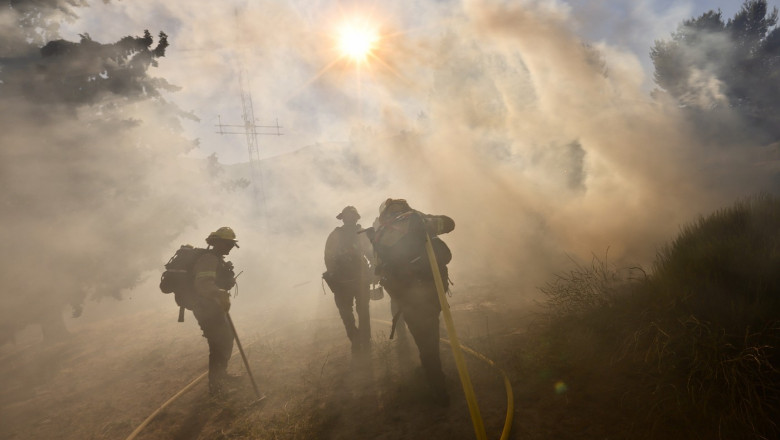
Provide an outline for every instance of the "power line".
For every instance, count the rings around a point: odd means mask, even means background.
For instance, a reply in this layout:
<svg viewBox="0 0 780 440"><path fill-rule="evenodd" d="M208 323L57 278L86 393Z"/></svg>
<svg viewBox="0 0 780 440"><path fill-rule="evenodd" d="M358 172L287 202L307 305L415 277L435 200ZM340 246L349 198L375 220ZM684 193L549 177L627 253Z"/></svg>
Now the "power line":
<svg viewBox="0 0 780 440"><path fill-rule="evenodd" d="M258 136L265 135L282 136L281 127L276 118L275 125L258 125L254 113L253 102L250 88L245 79L243 65L239 54L238 67L240 96L241 100L243 125L231 124L222 124L220 116L218 114L218 134L236 134L245 136L249 158L250 175L255 203L265 213L265 195L262 172L260 161ZM241 48L243 40L239 38L241 26L238 8L234 12L236 27L239 31L236 35L236 41L237 47Z"/></svg>
<svg viewBox="0 0 780 440"><path fill-rule="evenodd" d="M243 69L239 67L239 83L241 99L243 124L222 124L221 120L221 116L218 115L217 133L222 135L229 134L245 135L249 158L250 176L253 189L254 200L263 210L265 207L265 195L262 172L260 161L258 136L265 135L282 136L281 127L276 118L275 125L258 125L254 113L252 97L244 78Z"/></svg>

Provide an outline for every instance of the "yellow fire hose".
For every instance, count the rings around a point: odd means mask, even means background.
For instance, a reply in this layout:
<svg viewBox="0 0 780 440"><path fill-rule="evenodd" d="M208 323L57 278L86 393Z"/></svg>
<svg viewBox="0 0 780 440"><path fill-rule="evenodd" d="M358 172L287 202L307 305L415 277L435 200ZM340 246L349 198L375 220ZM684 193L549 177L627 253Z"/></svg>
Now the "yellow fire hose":
<svg viewBox="0 0 780 440"><path fill-rule="evenodd" d="M476 351L466 346L460 345L463 351L499 370L503 377L507 396L507 412L500 440L507 440L513 423L514 403L513 391L508 377L505 372L501 369L490 359ZM169 399L145 419L125 440L134 440L141 431L160 413L172 403L193 387L207 376L208 371L205 371ZM373 319L371 320L392 326L392 322L384 320ZM439 339L446 343L452 343L444 338Z"/></svg>
<svg viewBox="0 0 780 440"><path fill-rule="evenodd" d="M495 368L500 372L504 380L507 399L507 411L504 424L501 435L500 440L508 440L513 422L514 408L514 396L510 381L506 373L500 368L490 359L478 352L468 347L469 346L460 345L461 349L465 352ZM373 321L392 326L392 322L387 320L371 319ZM445 338L440 338L440 341L450 344L453 342Z"/></svg>
<svg viewBox="0 0 780 440"><path fill-rule="evenodd" d="M443 283L429 235L426 232L426 250L432 270L434 281L437 291L448 334L450 338L449 342L452 349L455 361L468 406L477 440L487 440L484 424L482 419L461 347L455 329L454 324L447 301Z"/></svg>
<svg viewBox="0 0 780 440"><path fill-rule="evenodd" d="M475 351L466 346L460 346L467 353L483 361L489 365L497 369L501 374L503 378L507 397L507 411L505 421L500 439L501 440L507 440L510 432L513 421L514 407L514 398L511 383L506 373L491 360L478 352ZM440 338L442 341L452 343L444 338Z"/></svg>
<svg viewBox="0 0 780 440"><path fill-rule="evenodd" d="M165 408L203 379L208 375L208 370L200 375L169 399L149 416L125 439L127 440L132 440Z"/></svg>
<svg viewBox="0 0 780 440"><path fill-rule="evenodd" d="M441 338L441 340L450 344L469 409L477 440L487 440L487 436L463 354L464 351L481 360L500 371L503 377L507 396L507 412L500 440L507 440L512 427L514 408L514 399L511 384L508 377L504 371L496 366L492 360L466 346L461 345L457 336L444 289L443 283L429 235L426 232L426 250L432 270L433 276L446 326L450 339ZM173 396L155 411L125 439L133 440L148 424L159 413L170 404L204 378L209 372L204 372Z"/></svg>
<svg viewBox="0 0 780 440"><path fill-rule="evenodd" d="M513 423L514 403L513 391L508 377L505 372L501 369L490 359L476 351L466 346L460 345L463 351L499 370L503 377L507 396L507 409L505 421L500 440L507 440ZM160 413L171 404L207 376L208 371L202 373L164 403L144 420L125 440L134 440L141 431ZM392 322L384 320L373 319L371 320L392 326ZM439 339L446 343L452 343L444 338Z"/></svg>

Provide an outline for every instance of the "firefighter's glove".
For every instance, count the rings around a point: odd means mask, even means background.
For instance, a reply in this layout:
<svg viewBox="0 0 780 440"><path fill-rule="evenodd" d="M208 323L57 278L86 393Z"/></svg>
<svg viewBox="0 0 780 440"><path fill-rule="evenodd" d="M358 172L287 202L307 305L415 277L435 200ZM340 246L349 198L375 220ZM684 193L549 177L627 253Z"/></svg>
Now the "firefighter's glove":
<svg viewBox="0 0 780 440"><path fill-rule="evenodd" d="M229 290L233 288L236 284L235 276L232 271L229 273L230 277L226 279L222 285L219 286L226 288L225 289L225 290Z"/></svg>
<svg viewBox="0 0 780 440"><path fill-rule="evenodd" d="M229 292L223 289L220 289L216 297L217 301L222 308L226 313L229 311L231 305L230 300L230 296Z"/></svg>
<svg viewBox="0 0 780 440"><path fill-rule="evenodd" d="M229 261L225 262L226 274L226 278L223 282L228 286L221 286L226 288L226 290L230 290L235 286L236 282L235 280L236 276L234 271L234 267L232 262Z"/></svg>

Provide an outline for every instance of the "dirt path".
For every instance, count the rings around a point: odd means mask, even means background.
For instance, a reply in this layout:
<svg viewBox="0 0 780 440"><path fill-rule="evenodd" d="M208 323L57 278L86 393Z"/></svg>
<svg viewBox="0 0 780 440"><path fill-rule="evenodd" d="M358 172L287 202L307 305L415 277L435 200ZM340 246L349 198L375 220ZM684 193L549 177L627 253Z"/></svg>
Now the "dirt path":
<svg viewBox="0 0 780 440"><path fill-rule="evenodd" d="M313 438L342 439L366 438L377 439L473 439L474 433L449 347L442 345L442 356L453 403L444 409L431 402L420 370L416 348L410 338L388 341L389 327L380 322L373 323L373 349L368 356L352 356L334 306L332 311L325 310L321 318L280 324L251 325L264 320L234 317L258 385L268 397L260 404L249 405L255 400L249 380L222 402L208 399L204 380L166 409L143 430L137 439L232 439L247 438L306 439ZM54 345L4 346L0 352L0 416L0 439L124 439L156 408L207 369L206 346L191 316L185 324L176 323L169 310L139 313L84 326L69 339ZM504 421L507 402L501 375L480 361L469 360L469 367L489 438L499 438ZM491 334L502 332L515 324L509 313L462 307L454 312L462 341L481 350L489 349ZM243 374L242 358L236 353L229 366L230 373ZM381 315L382 307L377 307L374 316Z"/></svg>

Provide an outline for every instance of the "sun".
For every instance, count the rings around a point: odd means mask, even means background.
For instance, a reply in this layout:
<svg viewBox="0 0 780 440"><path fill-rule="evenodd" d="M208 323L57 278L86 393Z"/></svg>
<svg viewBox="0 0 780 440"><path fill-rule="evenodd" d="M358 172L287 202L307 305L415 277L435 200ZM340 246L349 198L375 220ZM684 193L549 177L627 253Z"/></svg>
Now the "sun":
<svg viewBox="0 0 780 440"><path fill-rule="evenodd" d="M327 30L318 34L324 41L328 41L327 63L303 85L299 89L298 93L330 72L344 77L353 69L360 90L362 82L367 75L371 77L388 72L399 78L403 77L386 58L393 50L393 39L406 32L399 32L387 33L388 25L384 18L378 18L377 14L363 13L357 13L346 15L342 12L338 18L322 20L328 24Z"/></svg>
<svg viewBox="0 0 780 440"><path fill-rule="evenodd" d="M352 59L355 63L361 63L366 62L368 58L376 48L379 38L377 30L367 22L353 20L343 23L338 29L338 38L337 36L338 49L342 56Z"/></svg>

